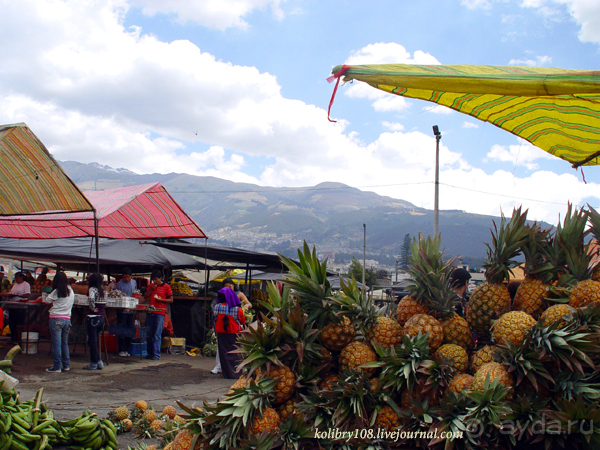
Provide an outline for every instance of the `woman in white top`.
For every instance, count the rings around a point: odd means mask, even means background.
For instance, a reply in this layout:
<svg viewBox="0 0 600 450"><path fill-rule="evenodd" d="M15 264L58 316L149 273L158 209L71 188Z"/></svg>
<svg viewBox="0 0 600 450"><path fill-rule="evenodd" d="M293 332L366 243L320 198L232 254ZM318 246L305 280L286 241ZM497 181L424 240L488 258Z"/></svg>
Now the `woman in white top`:
<svg viewBox="0 0 600 450"><path fill-rule="evenodd" d="M68 283L66 273L60 272L55 275L52 285L53 290L43 302L52 304L49 314L49 322L52 346L53 360L53 367L45 369L48 372L58 373L70 370L70 358L68 346L68 337L71 324L71 312L74 301L74 293Z"/></svg>

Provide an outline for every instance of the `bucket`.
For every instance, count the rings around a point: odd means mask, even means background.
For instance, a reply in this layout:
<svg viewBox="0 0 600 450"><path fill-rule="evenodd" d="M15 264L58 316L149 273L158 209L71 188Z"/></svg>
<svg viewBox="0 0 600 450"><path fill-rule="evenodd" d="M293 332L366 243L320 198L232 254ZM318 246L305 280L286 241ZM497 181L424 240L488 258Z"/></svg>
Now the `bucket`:
<svg viewBox="0 0 600 450"><path fill-rule="evenodd" d="M4 371L0 370L0 381L4 382L0 384L0 391L5 392L12 390L19 382L19 380L5 373Z"/></svg>
<svg viewBox="0 0 600 450"><path fill-rule="evenodd" d="M24 354L37 354L37 346L39 338L39 332L23 332L21 335L21 341Z"/></svg>

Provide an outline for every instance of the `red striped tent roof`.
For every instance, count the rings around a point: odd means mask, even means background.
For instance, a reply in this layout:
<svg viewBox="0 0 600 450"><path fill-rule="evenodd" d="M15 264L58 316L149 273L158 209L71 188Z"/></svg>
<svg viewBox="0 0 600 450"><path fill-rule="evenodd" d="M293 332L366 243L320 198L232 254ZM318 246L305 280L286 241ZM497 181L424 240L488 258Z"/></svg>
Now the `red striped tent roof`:
<svg viewBox="0 0 600 450"><path fill-rule="evenodd" d="M91 211L93 207L76 185L64 172L42 143L24 123L8 125L0 125L0 216L21 214L34 214L47 211Z"/></svg>
<svg viewBox="0 0 600 450"><path fill-rule="evenodd" d="M97 211L99 233L100 237L123 239L184 238L208 238L205 234L174 200L161 183L154 183L101 191L85 191L86 196ZM68 214L51 213L33 216L15 216L0 218L0 237L20 238L24 239L63 238L94 236L94 212L77 212Z"/></svg>

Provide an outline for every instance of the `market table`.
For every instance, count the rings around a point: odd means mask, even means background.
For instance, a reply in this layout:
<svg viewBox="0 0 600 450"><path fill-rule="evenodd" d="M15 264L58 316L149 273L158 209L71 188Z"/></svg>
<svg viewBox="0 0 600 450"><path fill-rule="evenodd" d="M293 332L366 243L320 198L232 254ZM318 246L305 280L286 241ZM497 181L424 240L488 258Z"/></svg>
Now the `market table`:
<svg viewBox="0 0 600 450"><path fill-rule="evenodd" d="M23 328L26 334L25 345L25 354L29 353L29 349L31 328L32 325L39 322L44 312L44 307L49 306L39 301L23 300L17 301L9 299L10 300L4 300L0 302L2 309L10 310L23 309L26 311L25 318L25 322ZM17 335L19 340L21 335ZM17 296L11 295L12 298Z"/></svg>

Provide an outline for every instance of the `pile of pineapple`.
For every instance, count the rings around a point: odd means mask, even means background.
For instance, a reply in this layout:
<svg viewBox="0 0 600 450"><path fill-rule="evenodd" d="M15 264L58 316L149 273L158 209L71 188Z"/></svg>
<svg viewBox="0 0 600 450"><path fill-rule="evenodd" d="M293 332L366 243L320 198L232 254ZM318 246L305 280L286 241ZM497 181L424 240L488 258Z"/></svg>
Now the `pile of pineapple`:
<svg viewBox="0 0 600 450"><path fill-rule="evenodd" d="M529 223L520 208L493 225L485 267L487 281L473 290L463 318L454 311L458 299L450 285L455 259L444 260L439 237L415 237L411 246L410 290L393 311L377 308L352 281L335 293L327 280L326 261L322 263L306 244L298 253L300 265L281 255L289 271L282 291L270 284L264 313L238 337L242 375L222 401L187 411L186 440L189 449L292 449L386 449L397 448L468 449L491 448L600 448L600 305L600 272L590 266L595 255L590 238L600 239L600 215L592 208L576 210L570 204L562 222L554 229L542 229L538 223ZM525 258L525 278L512 299L506 286L513 268Z"/></svg>
<svg viewBox="0 0 600 450"><path fill-rule="evenodd" d="M162 412L158 412L144 400L137 400L131 408L123 405L116 408L108 414L107 418L113 423L118 433L123 433L133 431L137 439L156 438L160 440L160 444L148 446L145 449L155 450L160 447L168 450L172 450L172 442L180 430L186 424L186 420L177 414L177 410L173 405L168 405L163 408Z"/></svg>

